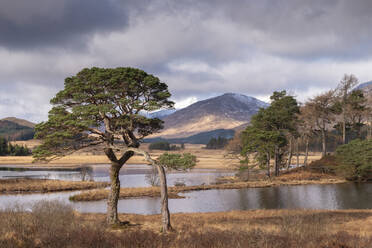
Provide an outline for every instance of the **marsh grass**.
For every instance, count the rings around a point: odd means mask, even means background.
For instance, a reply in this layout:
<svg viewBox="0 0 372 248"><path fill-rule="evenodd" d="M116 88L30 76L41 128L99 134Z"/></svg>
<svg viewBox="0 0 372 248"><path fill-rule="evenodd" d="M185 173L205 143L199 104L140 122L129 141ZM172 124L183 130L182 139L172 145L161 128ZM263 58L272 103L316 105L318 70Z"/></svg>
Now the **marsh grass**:
<svg viewBox="0 0 372 248"><path fill-rule="evenodd" d="M7 179L3 180L0 180L0 193L4 193L8 194L13 193L23 193L48 192L67 191L89 189L93 189L107 187L110 183L102 182L76 181L63 181L59 180L37 179Z"/></svg>
<svg viewBox="0 0 372 248"><path fill-rule="evenodd" d="M273 187L283 185L294 185L317 184L328 184L343 183L347 181L336 177L323 174L308 172L302 172L300 173L292 173L283 175L277 179L269 180L261 180L245 182L237 182L218 184L190 186L178 186L168 187L169 198L184 198L177 194L184 192L205 190L220 189L231 189L254 188ZM144 187L142 188L121 188L120 195L121 199L136 197L160 197L160 187ZM99 189L80 193L79 193L70 197L70 200L75 201L94 201L106 199L108 198L109 191L106 189Z"/></svg>
<svg viewBox="0 0 372 248"><path fill-rule="evenodd" d="M172 218L175 231L165 234L160 232L160 215L120 215L121 219L126 219L137 225L122 229L111 229L105 223L105 214L78 214L68 205L57 202L38 202L28 212L18 207L6 209L0 212L0 247L142 247L216 247L291 248L297 247L306 248L355 248L370 248L372 243L372 232L371 223L372 211L322 211L300 210L270 210L236 211L220 213L179 214L174 214ZM364 223L363 230L356 231L353 226L361 221Z"/></svg>

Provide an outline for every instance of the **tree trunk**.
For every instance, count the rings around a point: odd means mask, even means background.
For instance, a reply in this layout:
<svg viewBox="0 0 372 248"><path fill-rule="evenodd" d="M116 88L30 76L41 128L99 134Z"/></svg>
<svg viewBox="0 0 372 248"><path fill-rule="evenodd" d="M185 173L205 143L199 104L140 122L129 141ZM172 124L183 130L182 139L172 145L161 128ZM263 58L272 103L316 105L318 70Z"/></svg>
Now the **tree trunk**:
<svg viewBox="0 0 372 248"><path fill-rule="evenodd" d="M343 144L346 144L346 127L345 114L343 114L342 129L342 136L343 134L342 140Z"/></svg>
<svg viewBox="0 0 372 248"><path fill-rule="evenodd" d="M306 140L305 155L304 162L304 166L307 166L308 155L309 149L309 139L307 136Z"/></svg>
<svg viewBox="0 0 372 248"><path fill-rule="evenodd" d="M120 224L120 221L118 217L117 206L120 193L120 187L119 172L122 166L123 165L121 165L117 163L112 163L111 166L110 171L111 189L109 193L109 195L107 203L107 220L110 225L113 225Z"/></svg>
<svg viewBox="0 0 372 248"><path fill-rule="evenodd" d="M279 161L279 149L276 145L275 147L274 161L275 175L275 176L279 176L279 168L280 170L279 166L280 168Z"/></svg>
<svg viewBox="0 0 372 248"><path fill-rule="evenodd" d="M296 164L298 168L299 166L299 138L297 138L296 143Z"/></svg>
<svg viewBox="0 0 372 248"><path fill-rule="evenodd" d="M367 125L367 139L372 139L372 122L370 121Z"/></svg>
<svg viewBox="0 0 372 248"><path fill-rule="evenodd" d="M289 140L289 151L287 165L287 171L290 167L293 155L293 139L292 136Z"/></svg>
<svg viewBox="0 0 372 248"><path fill-rule="evenodd" d="M162 225L162 231L165 232L172 230L172 227L170 221L170 215L168 205L168 200L167 183L166 178L165 171L164 167L160 165L156 165L156 166L158 170L160 180L161 200L161 205Z"/></svg>
<svg viewBox="0 0 372 248"><path fill-rule="evenodd" d="M270 179L271 176L270 169L270 161L271 157L270 159L270 154L268 151L267 156L267 175Z"/></svg>
<svg viewBox="0 0 372 248"><path fill-rule="evenodd" d="M327 153L326 148L326 132L325 128L322 128L321 132L322 140L322 157L326 156L326 151Z"/></svg>
<svg viewBox="0 0 372 248"><path fill-rule="evenodd" d="M121 224L121 223L118 217L117 207L118 201L120 194L120 185L119 174L120 170L127 160L135 154L132 151L126 152L122 155L122 157L118 160L115 154L111 148L105 148L104 152L111 162L110 175L110 181L111 183L110 190L107 202L107 220L108 224L113 225Z"/></svg>

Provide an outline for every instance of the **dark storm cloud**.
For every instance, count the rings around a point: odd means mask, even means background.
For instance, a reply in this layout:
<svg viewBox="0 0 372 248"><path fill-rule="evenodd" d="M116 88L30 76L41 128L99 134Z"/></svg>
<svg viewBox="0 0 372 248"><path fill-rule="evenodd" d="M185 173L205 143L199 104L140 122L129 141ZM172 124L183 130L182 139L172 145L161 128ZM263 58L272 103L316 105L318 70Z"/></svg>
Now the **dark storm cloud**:
<svg viewBox="0 0 372 248"><path fill-rule="evenodd" d="M175 100L185 103L227 92L237 92L265 98L275 90L292 90L303 100L322 91L335 87L344 73L353 73L362 81L372 80L372 1L368 0L235 0L231 1L221 0L53 0L0 0L0 116L10 115L27 116L35 120L46 119L50 98L63 87L63 79L75 74L83 68L92 66L107 67L129 66L141 68L167 83Z"/></svg>
<svg viewBox="0 0 372 248"><path fill-rule="evenodd" d="M82 46L87 40L87 35L97 32L105 32L124 28L128 23L128 17L130 10L136 7L135 1L123 1L119 2L115 0L58 0L54 1L46 0L2 0L0 3L0 46L15 49L20 49L40 47L59 46L63 48L74 46Z"/></svg>

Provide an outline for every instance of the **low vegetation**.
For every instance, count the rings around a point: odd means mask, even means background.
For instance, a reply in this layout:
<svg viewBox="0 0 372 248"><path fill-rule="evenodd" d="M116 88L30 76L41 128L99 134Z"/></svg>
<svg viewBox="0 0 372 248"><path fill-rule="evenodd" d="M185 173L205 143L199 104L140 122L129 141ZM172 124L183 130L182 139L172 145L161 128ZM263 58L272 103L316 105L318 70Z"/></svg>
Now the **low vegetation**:
<svg viewBox="0 0 372 248"><path fill-rule="evenodd" d="M368 180L368 179L372 180L372 139L368 140L354 140L347 144L341 146L337 148L336 153L336 159L339 165L336 169L337 172L345 177L350 180L361 181Z"/></svg>
<svg viewBox="0 0 372 248"><path fill-rule="evenodd" d="M70 206L55 202L40 202L33 206L29 213L16 208L0 211L0 247L48 247L52 248L63 247L192 247L244 247L259 248L263 247L278 248L316 248L320 247L339 248L347 248L351 247L368 248L372 242L372 231L370 227L372 222L372 211L368 210L326 211L302 210L263 210L237 211L218 213L174 214L174 231L166 234L160 232L161 225L158 215L121 215L122 218L131 222L124 228L110 229L105 222L105 214L77 214Z"/></svg>
<svg viewBox="0 0 372 248"><path fill-rule="evenodd" d="M168 187L169 198L184 198L178 195L178 193L194 191L218 189L233 189L252 188L273 187L283 185L293 185L316 184L326 184L343 183L347 181L335 176L319 173L305 171L298 173L288 173L284 174L279 177L269 181L265 180L261 180L245 182L240 182L235 178L231 178L232 183L227 183L207 185L187 186L178 186ZM121 188L119 198L124 199L124 198L141 197L160 197L160 187L147 187L145 188ZM107 199L109 194L109 190L103 189L98 189L96 190L88 191L77 194L70 197L70 200L75 201L94 201Z"/></svg>
<svg viewBox="0 0 372 248"><path fill-rule="evenodd" d="M6 179L4 180L0 180L0 193L23 193L48 192L67 191L76 190L91 189L107 187L110 183L102 182L76 181L63 181L57 180L35 179Z"/></svg>

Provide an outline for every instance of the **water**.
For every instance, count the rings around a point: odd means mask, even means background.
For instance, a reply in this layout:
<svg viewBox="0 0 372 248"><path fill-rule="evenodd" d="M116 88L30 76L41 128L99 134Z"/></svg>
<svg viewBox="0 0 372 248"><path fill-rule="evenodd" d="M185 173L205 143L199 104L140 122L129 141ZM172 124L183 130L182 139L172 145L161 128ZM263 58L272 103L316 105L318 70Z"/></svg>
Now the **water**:
<svg viewBox="0 0 372 248"><path fill-rule="evenodd" d="M344 183L346 184L282 186L269 188L256 188L225 190L218 190L196 191L180 194L185 196L185 199L169 199L169 205L171 213L182 212L211 212L237 210L260 209L295 209L299 208L304 209L372 209L372 183L359 184L353 183ZM74 203L69 201L67 198L77 192L66 192L62 193L20 195L0 195L0 209L15 203L27 208L31 207L34 202L41 200L58 200L70 204L77 210L81 212L100 213L106 213L106 201L82 202ZM160 213L160 202L159 198L135 198L131 199L119 200L118 209L122 213L151 214Z"/></svg>
<svg viewBox="0 0 372 248"><path fill-rule="evenodd" d="M16 167L0 167L0 179L19 178L53 179L57 180L80 181L91 181L108 182L110 181L109 174L109 165L92 165L92 166L75 169L63 169L55 170L39 168L28 169ZM193 185L210 184L215 183L217 178L223 176L231 176L235 174L230 171L224 171L213 169L193 169L188 172L181 172L173 171L167 172L168 185L172 186L177 183L181 183L189 186ZM146 187L151 186L147 178L152 174L152 167L145 165L125 165L120 171L120 179L122 187Z"/></svg>

